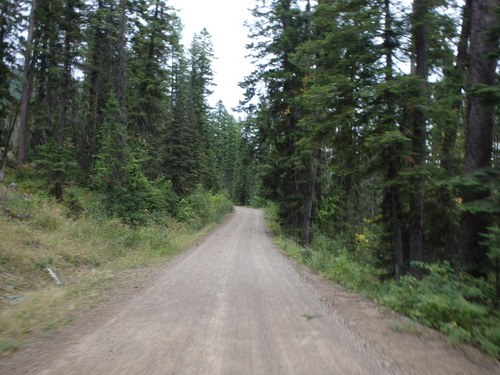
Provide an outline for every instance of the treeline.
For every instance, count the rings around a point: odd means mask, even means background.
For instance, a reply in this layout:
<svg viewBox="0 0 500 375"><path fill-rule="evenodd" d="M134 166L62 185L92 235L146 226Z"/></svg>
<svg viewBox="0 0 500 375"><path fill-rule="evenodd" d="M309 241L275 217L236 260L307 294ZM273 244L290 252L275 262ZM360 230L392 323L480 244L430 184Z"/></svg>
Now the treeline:
<svg viewBox="0 0 500 375"><path fill-rule="evenodd" d="M160 212L177 215L180 201L200 187L215 193L224 191L237 203L247 203L253 193L252 172L243 161L248 145L242 126L220 103L214 108L210 108L207 99L211 92L213 74L211 65L214 54L209 33L205 29L196 35L187 50L180 42L182 29L181 21L166 0L47 0L11 1L1 0L0 7L0 143L2 150L1 171L7 166L16 167L26 175L44 179L58 200L64 200L64 188L72 182L104 193L107 209L131 222L142 222L145 216Z"/></svg>
<svg viewBox="0 0 500 375"><path fill-rule="evenodd" d="M476 278L487 279L500 296L499 278L500 252L500 182L498 108L499 97L497 67L499 27L497 2L490 0L473 0L457 5L451 1L414 0L411 5L390 0L319 0L315 2L292 0L258 1L253 13L256 20L250 27L253 41L249 46L259 67L241 84L247 90L243 105L253 129L254 157L261 165L262 195L278 203L280 222L307 245L325 237L340 240L354 255L361 243L385 279L409 274L419 279L430 269L421 263L451 262L457 276L465 272Z"/></svg>

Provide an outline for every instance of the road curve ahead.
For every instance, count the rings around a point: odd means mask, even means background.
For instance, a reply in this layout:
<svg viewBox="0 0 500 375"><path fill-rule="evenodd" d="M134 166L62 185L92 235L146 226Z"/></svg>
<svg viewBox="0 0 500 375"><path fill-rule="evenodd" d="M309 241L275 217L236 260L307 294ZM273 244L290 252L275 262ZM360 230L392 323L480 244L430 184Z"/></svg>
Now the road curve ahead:
<svg viewBox="0 0 500 375"><path fill-rule="evenodd" d="M315 290L297 273L289 260L280 253L266 233L263 216L260 211L246 208L236 208L236 213L195 247L171 261L150 285L121 305L117 311L65 346L46 363L38 364L36 370L22 373L51 374L98 374L103 375L120 374L299 374L303 375L338 374L387 374L398 373L389 363L378 356L377 351L351 330L336 313L323 303Z"/></svg>

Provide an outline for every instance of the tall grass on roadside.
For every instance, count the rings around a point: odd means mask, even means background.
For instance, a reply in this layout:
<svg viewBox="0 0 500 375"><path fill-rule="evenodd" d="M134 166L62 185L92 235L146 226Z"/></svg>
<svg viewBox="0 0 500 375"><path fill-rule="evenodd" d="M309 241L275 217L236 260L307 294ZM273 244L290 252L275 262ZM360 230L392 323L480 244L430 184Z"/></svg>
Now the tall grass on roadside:
<svg viewBox="0 0 500 375"><path fill-rule="evenodd" d="M424 277L420 281L409 275L402 277L399 282L393 279L382 280L381 274L374 266L375 260L371 258L370 249L365 238L358 236L355 246L350 248L341 242L320 235L315 238L311 247L302 247L293 240L284 236L279 226L277 213L275 204L269 204L264 209L267 223L275 235L275 242L292 258L332 281L374 300L383 305L408 316L416 321L437 329L447 334L449 343L454 346L459 346L463 342L469 342L481 348L494 358L500 360L500 313L495 305L495 289L491 284L481 279L475 279L464 274L457 278L450 264L445 262L436 264L419 264L424 270Z"/></svg>
<svg viewBox="0 0 500 375"><path fill-rule="evenodd" d="M190 245L232 209L232 204L223 194L213 195L202 190L194 197L189 198L188 214L181 221L165 215L159 220L151 220L144 226L129 225L117 218L110 217L102 208L99 196L85 190L73 188L68 195L70 199L63 205L51 199L34 194L30 196L23 195L22 186L15 192L0 184L0 352L14 350L25 341L38 335L52 332L67 324L71 320L75 310L84 310L97 306L106 298L106 292L120 285L128 279L148 273L148 266L161 264ZM57 288L46 267L51 267L63 284Z"/></svg>
<svg viewBox="0 0 500 375"><path fill-rule="evenodd" d="M495 297L495 290L490 283L464 275L457 279L455 273L448 262L429 264L419 263L425 274L421 281L409 275L402 276L399 283L392 281L386 281L378 285L378 287L370 291L370 295L381 304L404 314L415 320L448 334L448 340L451 345L458 346L462 342L470 342L480 347L494 358L500 359L500 314L494 303Z"/></svg>

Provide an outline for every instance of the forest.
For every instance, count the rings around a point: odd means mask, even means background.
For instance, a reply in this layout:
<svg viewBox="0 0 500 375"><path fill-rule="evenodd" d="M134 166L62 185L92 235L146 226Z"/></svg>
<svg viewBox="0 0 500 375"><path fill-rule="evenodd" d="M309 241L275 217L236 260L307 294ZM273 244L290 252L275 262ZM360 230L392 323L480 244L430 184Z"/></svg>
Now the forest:
<svg viewBox="0 0 500 375"><path fill-rule="evenodd" d="M201 194L222 194L237 205L265 206L283 247L295 258L328 277L450 335L453 340L474 342L496 358L500 356L499 304L500 300L500 137L497 108L500 97L497 66L500 30L498 2L491 0L439 1L347 0L256 0L248 26L251 42L247 47L256 69L239 84L246 91L238 109L243 116L237 121L220 102L213 108L207 103L214 83L211 63L215 57L208 30L202 29L187 48L181 44L182 23L167 0L2 0L0 4L0 169L3 176L14 175L17 181L29 181L61 202L75 201L70 188L75 185L103 195L103 210L131 226L145 226L160 223L167 218L185 219Z"/></svg>

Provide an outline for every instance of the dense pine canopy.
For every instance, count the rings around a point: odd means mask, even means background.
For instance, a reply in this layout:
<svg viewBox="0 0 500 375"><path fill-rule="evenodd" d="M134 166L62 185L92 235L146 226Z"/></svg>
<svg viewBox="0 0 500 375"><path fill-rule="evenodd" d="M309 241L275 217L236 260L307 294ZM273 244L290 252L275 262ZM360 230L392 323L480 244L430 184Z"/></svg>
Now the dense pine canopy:
<svg viewBox="0 0 500 375"><path fill-rule="evenodd" d="M418 278L422 277L421 262L450 261L456 270L495 280L498 274L498 231L500 207L498 199L498 164L497 83L498 25L496 2L479 0L456 4L450 1L430 2L423 0L408 2L349 0L320 0L316 2L292 0L256 1L251 32L254 42L249 46L260 65L242 84L247 94L243 106L248 111L254 131L262 182L262 195L278 203L281 221L306 244L321 236L341 238L354 250L360 235L367 237L387 275L401 276L408 272Z"/></svg>
<svg viewBox="0 0 500 375"><path fill-rule="evenodd" d="M1 18L0 46L1 56L0 119L2 123L0 144L4 155L0 169L10 165L43 178L60 201L64 200L64 187L73 182L104 193L110 212L135 221L138 212L164 210L169 205L162 201L162 194L177 201L200 187L216 193L224 189L238 202L237 196L243 197L241 203L247 203L250 198L248 184L241 184L243 149L244 138L238 122L227 111L221 102L215 109L208 105L213 76L211 64L214 57L210 33L201 29L187 48L180 43L182 30L181 21L167 0L102 0L96 1L74 0L37 0L33 1L2 1L0 6Z"/></svg>
<svg viewBox="0 0 500 375"><path fill-rule="evenodd" d="M247 116L238 122L220 102L212 109L208 103L213 83L211 63L215 57L209 32L201 29L188 47L181 44L181 22L167 0L0 0L0 128L1 170L11 167L43 179L59 201L65 200L64 188L73 182L103 193L109 212L139 224L143 213L164 212L177 216L178 203L200 188L217 192L225 191L237 204L250 204L266 199L278 204L281 223L306 246L323 237L340 239L354 253L361 238L369 241L373 261L386 279L410 274L418 279L423 276L423 262L449 261L458 276L462 271L495 284L499 295L500 239L498 88L497 58L499 51L498 3L494 0L439 1L345 0L256 0L249 32L253 42L247 46L257 68L239 84L247 91L239 109Z"/></svg>

